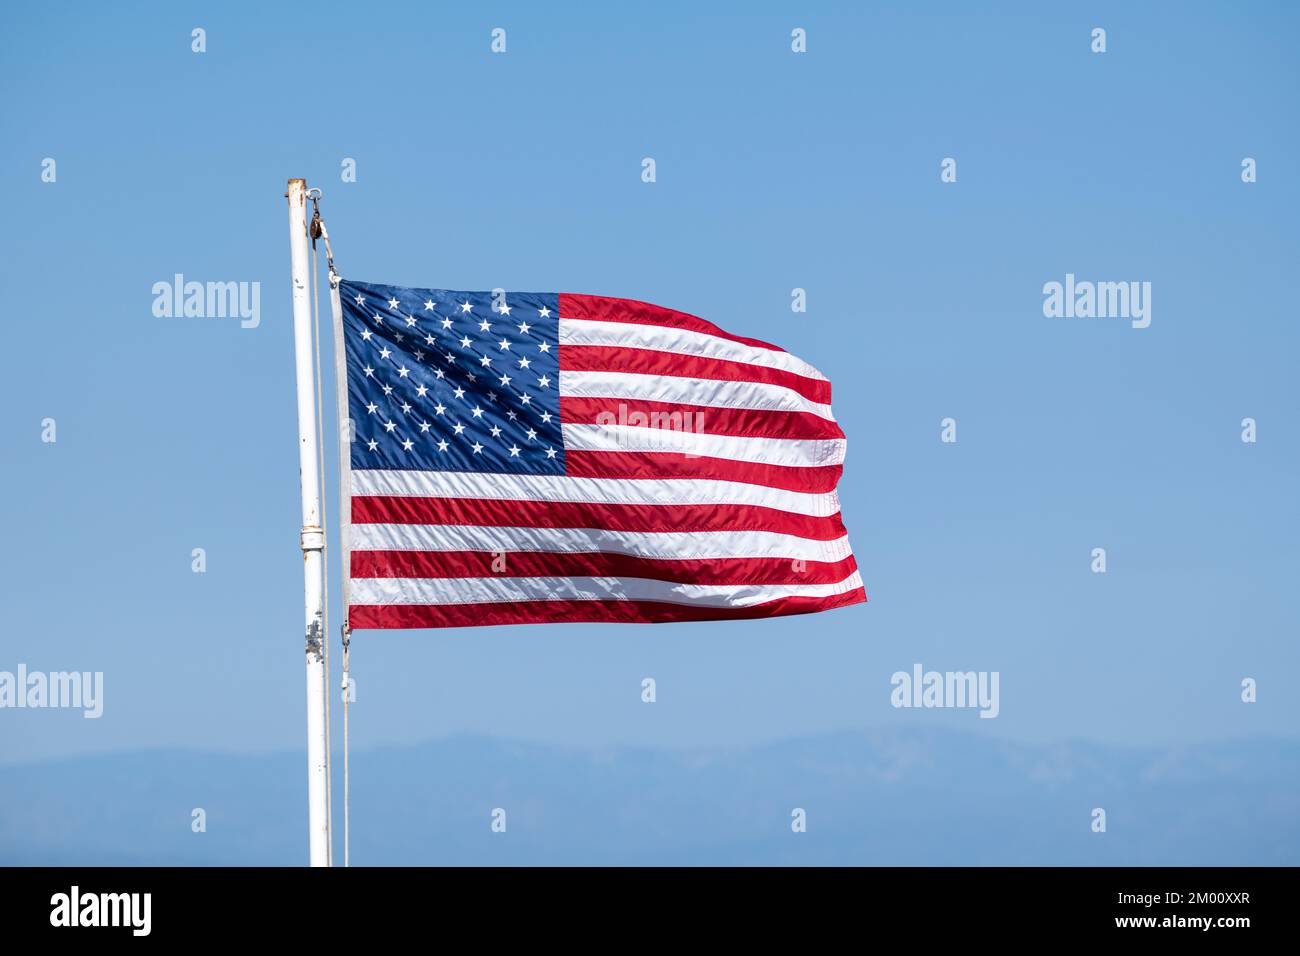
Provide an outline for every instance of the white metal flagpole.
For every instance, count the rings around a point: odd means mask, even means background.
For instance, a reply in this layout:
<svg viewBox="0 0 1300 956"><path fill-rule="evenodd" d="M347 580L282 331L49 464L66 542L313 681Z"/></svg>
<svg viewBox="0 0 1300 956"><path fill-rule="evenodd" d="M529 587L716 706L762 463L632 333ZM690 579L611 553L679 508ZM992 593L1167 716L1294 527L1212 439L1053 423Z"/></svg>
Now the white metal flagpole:
<svg viewBox="0 0 1300 956"><path fill-rule="evenodd" d="M306 650L308 790L310 865L327 867L329 860L330 833L326 739L326 694L324 661L323 598L323 561L324 533L320 523L321 477L319 473L308 265L309 247L306 213L306 183L301 179L289 179L287 192L291 251L293 308L302 514L300 542L304 566Z"/></svg>

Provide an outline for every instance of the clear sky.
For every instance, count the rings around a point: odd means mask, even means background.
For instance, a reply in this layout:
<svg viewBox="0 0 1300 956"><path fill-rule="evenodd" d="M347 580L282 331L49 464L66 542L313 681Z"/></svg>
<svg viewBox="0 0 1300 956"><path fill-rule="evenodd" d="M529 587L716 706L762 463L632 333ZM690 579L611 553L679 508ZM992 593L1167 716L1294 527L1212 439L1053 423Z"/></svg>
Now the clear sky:
<svg viewBox="0 0 1300 956"><path fill-rule="evenodd" d="M6 295L0 434L3 462L0 669L104 671L104 716L93 721L72 710L0 712L0 762L161 746L253 751L304 747L301 563L285 179L300 175L319 188L342 274L366 281L426 287L571 291L639 298L702 316L731 332L777 343L826 372L850 447L840 496L871 603L806 618L646 627L582 625L357 634L355 748L470 731L581 747L743 745L820 731L927 722L1021 740L1189 743L1297 728L1297 386L1296 275L1300 88L1295 43L1300 10L1288 3L908 4L727 4L185 3L6 5L0 16L0 251ZM1000 672L1000 716L891 708L890 675L914 666ZM1045 317L1043 285L1078 280L1151 282L1149 328L1118 319ZM189 280L260 283L260 320L155 317L152 287L179 273ZM329 445L327 506L338 515L334 445ZM1242 678L1258 680L1258 703L1240 702ZM655 707L639 700L645 676L659 685ZM807 313L791 312L791 289L806 289ZM940 442L940 421L955 418L957 442ZM807 30L807 53L791 52L792 29ZM1106 548L1107 573L1092 573L1093 548ZM207 572L191 572L192 549L205 548ZM206 29L206 53L191 52L193 28ZM1106 53L1091 52L1093 28L1106 29ZM943 159L956 159L957 182L941 182ZM490 52L495 27L506 30L506 53ZM1240 440L1245 417L1257 421L1257 442ZM655 159L657 182L642 182L643 158ZM42 442L43 419L56 420L57 442ZM1241 181L1245 157L1256 160L1257 182ZM56 182L42 182L43 159L55 159Z"/></svg>

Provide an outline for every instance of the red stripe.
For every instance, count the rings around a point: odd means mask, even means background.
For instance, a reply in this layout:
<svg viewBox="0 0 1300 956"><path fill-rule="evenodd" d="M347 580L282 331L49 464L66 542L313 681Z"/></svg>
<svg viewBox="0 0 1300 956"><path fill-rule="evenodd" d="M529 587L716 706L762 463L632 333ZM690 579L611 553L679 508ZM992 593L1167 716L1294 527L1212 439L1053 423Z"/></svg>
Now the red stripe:
<svg viewBox="0 0 1300 956"><path fill-rule="evenodd" d="M633 399L619 399L560 395L561 421L573 424L611 423L607 417L598 422L602 416L615 416L614 424L632 424L631 416L644 414L648 427L665 427L671 430L679 420L684 427L689 423L691 431L730 436L817 440L845 438L844 433L837 423L808 412L781 411L703 406ZM680 417L669 421L657 416L674 415Z"/></svg>
<svg viewBox="0 0 1300 956"><path fill-rule="evenodd" d="M688 378L700 380L754 382L786 387L814 402L828 405L831 400L831 385L827 380L808 378L785 370L708 357L653 350L613 346L561 345L559 363L563 371L583 371L616 372Z"/></svg>
<svg viewBox="0 0 1300 956"><path fill-rule="evenodd" d="M349 608L348 618L351 629L370 629L480 626L532 623L656 623L690 621L737 620L810 613L866 601L865 591L860 589L825 598L787 597L749 607L737 608L700 607L647 601L547 601L461 605L395 605L387 606L355 605Z"/></svg>
<svg viewBox="0 0 1300 956"><path fill-rule="evenodd" d="M352 496L351 519L354 524L383 523L552 528L585 528L637 532L700 532L762 530L818 540L833 540L846 534L840 515L810 516L767 507L743 504L695 505L611 504L576 502L383 495L385 496Z"/></svg>
<svg viewBox="0 0 1300 956"><path fill-rule="evenodd" d="M559 313L561 318L578 319L666 326L700 332L751 346L782 352L779 347L760 340L730 334L701 318L641 301L566 293L560 293L559 298Z"/></svg>
<svg viewBox="0 0 1300 956"><path fill-rule="evenodd" d="M699 456L671 452L593 451L568 450L565 454L565 474L574 477L612 478L702 478L741 482L806 493L826 493L834 490L842 471L841 465L810 467L777 465Z"/></svg>
<svg viewBox="0 0 1300 956"><path fill-rule="evenodd" d="M852 554L836 562L804 561L798 564L787 558L743 558L688 560L653 559L615 553L533 552L507 552L503 557L482 551L427 552L423 551L352 551L350 564L351 578L438 578L485 577L497 574L515 577L607 577L640 578L688 584L724 585L761 584L834 584L847 578L858 568Z"/></svg>

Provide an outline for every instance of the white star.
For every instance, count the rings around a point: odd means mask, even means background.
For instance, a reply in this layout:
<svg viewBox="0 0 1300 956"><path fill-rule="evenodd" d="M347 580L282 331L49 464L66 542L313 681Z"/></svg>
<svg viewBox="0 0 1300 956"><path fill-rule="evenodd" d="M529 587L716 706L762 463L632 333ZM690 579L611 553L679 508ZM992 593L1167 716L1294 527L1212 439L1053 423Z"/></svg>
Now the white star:
<svg viewBox="0 0 1300 956"><path fill-rule="evenodd" d="M541 318L548 318L550 314L549 308L544 307L538 311Z"/></svg>
<svg viewBox="0 0 1300 956"><path fill-rule="evenodd" d="M386 430L390 433L395 430L396 424L390 421L384 425Z"/></svg>
<svg viewBox="0 0 1300 956"><path fill-rule="evenodd" d="M478 405L472 410L473 418L480 418L483 414L483 410Z"/></svg>
<svg viewBox="0 0 1300 956"><path fill-rule="evenodd" d="M363 370L367 377L373 377L374 369L370 367L365 367Z"/></svg>
<svg viewBox="0 0 1300 956"><path fill-rule="evenodd" d="M402 441L402 444L404 450L410 451L413 445L413 441L409 439Z"/></svg>
<svg viewBox="0 0 1300 956"><path fill-rule="evenodd" d="M381 358L386 359L391 355L391 351L385 346L379 353Z"/></svg>
<svg viewBox="0 0 1300 956"><path fill-rule="evenodd" d="M417 388L417 397L424 397L428 391L427 387L421 384Z"/></svg>
<svg viewBox="0 0 1300 956"><path fill-rule="evenodd" d="M521 334L527 334L531 327L525 322L522 322L518 327Z"/></svg>
<svg viewBox="0 0 1300 956"><path fill-rule="evenodd" d="M475 442L472 447L474 453L477 454L481 452L483 447L479 442Z"/></svg>
<svg viewBox="0 0 1300 956"><path fill-rule="evenodd" d="M408 315L406 321L407 327L412 327L416 325L416 321L413 315Z"/></svg>
<svg viewBox="0 0 1300 956"><path fill-rule="evenodd" d="M518 457L520 450L517 446L512 445L510 449L509 449L511 457Z"/></svg>
<svg viewBox="0 0 1300 956"><path fill-rule="evenodd" d="M386 395L391 395L393 389L391 386L385 385L382 387Z"/></svg>
<svg viewBox="0 0 1300 956"><path fill-rule="evenodd" d="M552 416L550 412L542 412L541 419L543 423L549 423Z"/></svg>
<svg viewBox="0 0 1300 956"><path fill-rule="evenodd" d="M465 392L463 388L457 387L454 391L455 397L460 398L464 396Z"/></svg>
<svg viewBox="0 0 1300 956"><path fill-rule="evenodd" d="M426 334L425 340L425 344L431 346L437 343L434 337L430 334Z"/></svg>
<svg viewBox="0 0 1300 956"><path fill-rule="evenodd" d="M457 422L454 426L454 430L457 435L461 434L465 430L465 426Z"/></svg>
<svg viewBox="0 0 1300 956"><path fill-rule="evenodd" d="M544 388L549 387L550 380L548 376L544 375L538 379L538 383L539 387Z"/></svg>
<svg viewBox="0 0 1300 956"><path fill-rule="evenodd" d="M442 327L445 329L449 329L452 324L452 320L445 317L442 321Z"/></svg>
<svg viewBox="0 0 1300 956"><path fill-rule="evenodd" d="M472 311L472 306L468 301L464 301L460 307L463 313L468 313Z"/></svg>
<svg viewBox="0 0 1300 956"><path fill-rule="evenodd" d="M450 352L445 354L445 358L448 363L454 363L456 359L454 355Z"/></svg>
<svg viewBox="0 0 1300 956"><path fill-rule="evenodd" d="M432 300L427 300L424 304L425 310L430 311L434 310L435 306Z"/></svg>
<svg viewBox="0 0 1300 956"><path fill-rule="evenodd" d="M524 406L530 404L531 400L530 396L526 393L521 396L521 402Z"/></svg>
<svg viewBox="0 0 1300 956"><path fill-rule="evenodd" d="M395 298L391 298L388 302L390 309L396 309L399 303L399 300Z"/></svg>
<svg viewBox="0 0 1300 956"><path fill-rule="evenodd" d="M409 370L404 365L398 368L399 377L407 377L409 374Z"/></svg>
<svg viewBox="0 0 1300 956"><path fill-rule="evenodd" d="M441 452L445 452L448 446L448 442L445 440L440 440L437 444L438 450Z"/></svg>
<svg viewBox="0 0 1300 956"><path fill-rule="evenodd" d="M359 294L355 297L355 301L358 306L363 305L365 301L364 296Z"/></svg>
<svg viewBox="0 0 1300 956"><path fill-rule="evenodd" d="M417 361L422 361L424 357L425 353L421 350L417 350L413 353Z"/></svg>
<svg viewBox="0 0 1300 956"><path fill-rule="evenodd" d="M400 406L403 412L409 414L411 407L409 403L403 402L401 406Z"/></svg>
<svg viewBox="0 0 1300 956"><path fill-rule="evenodd" d="M536 438L536 431L530 427L527 431L528 440L532 440Z"/></svg>
<svg viewBox="0 0 1300 956"><path fill-rule="evenodd" d="M514 421L517 417L516 413L512 410L508 410L507 414L510 420Z"/></svg>
<svg viewBox="0 0 1300 956"><path fill-rule="evenodd" d="M490 331L490 325L489 320L485 319L480 322L479 327L481 331Z"/></svg>
<svg viewBox="0 0 1300 956"><path fill-rule="evenodd" d="M546 455L548 459L552 459L556 457L556 451L552 448L548 447L546 450Z"/></svg>
<svg viewBox="0 0 1300 956"><path fill-rule="evenodd" d="M441 369L435 369L435 377L441 380L445 377L445 372Z"/></svg>
<svg viewBox="0 0 1300 956"><path fill-rule="evenodd" d="M445 411L445 407L439 402L435 407L435 413L438 415L442 415Z"/></svg>
<svg viewBox="0 0 1300 956"><path fill-rule="evenodd" d="M472 343L469 337L466 336L461 339L461 347L464 348L469 347Z"/></svg>
<svg viewBox="0 0 1300 956"><path fill-rule="evenodd" d="M509 316L512 306L511 308L508 304L502 303L498 310L501 314L505 316Z"/></svg>
<svg viewBox="0 0 1300 956"><path fill-rule="evenodd" d="M493 437L499 437L501 433L502 429L498 426L494 425L490 430Z"/></svg>
<svg viewBox="0 0 1300 956"><path fill-rule="evenodd" d="M377 441L373 440L369 440L367 443L369 451L373 451L377 450L378 445Z"/></svg>
<svg viewBox="0 0 1300 956"><path fill-rule="evenodd" d="M519 366L522 368L529 368L530 362L525 356L519 360Z"/></svg>
<svg viewBox="0 0 1300 956"><path fill-rule="evenodd" d="M508 350L511 343L507 340L503 338L498 346L500 350Z"/></svg>
<svg viewBox="0 0 1300 956"><path fill-rule="evenodd" d="M509 376L503 374L500 379L500 384L503 386L508 386L511 380Z"/></svg>
<svg viewBox="0 0 1300 956"><path fill-rule="evenodd" d="M427 433L431 427L429 423L422 421L419 426L422 433Z"/></svg>
<svg viewBox="0 0 1300 956"><path fill-rule="evenodd" d="M380 314L376 313L373 318L376 324L381 326L383 323L383 318Z"/></svg>
<svg viewBox="0 0 1300 956"><path fill-rule="evenodd" d="M364 341L368 341L374 334L368 329L362 329L361 336Z"/></svg>
<svg viewBox="0 0 1300 956"><path fill-rule="evenodd" d="M487 355L483 355L480 360L481 366L486 367L490 367L492 359Z"/></svg>
<svg viewBox="0 0 1300 956"><path fill-rule="evenodd" d="M366 407L369 414L374 414L377 410L377 405L373 403L369 403Z"/></svg>
<svg viewBox="0 0 1300 956"><path fill-rule="evenodd" d="M538 346L540 351L544 353L548 353L550 348L549 343L543 341Z"/></svg>

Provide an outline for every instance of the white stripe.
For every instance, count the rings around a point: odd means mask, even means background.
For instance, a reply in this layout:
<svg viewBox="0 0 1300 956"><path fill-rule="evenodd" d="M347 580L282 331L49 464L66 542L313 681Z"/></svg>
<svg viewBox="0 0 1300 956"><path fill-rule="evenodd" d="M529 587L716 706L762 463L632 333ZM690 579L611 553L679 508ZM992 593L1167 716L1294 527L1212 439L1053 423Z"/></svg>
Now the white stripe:
<svg viewBox="0 0 1300 956"><path fill-rule="evenodd" d="M700 505L745 504L816 517L830 516L841 510L837 492L805 493L736 482L707 479L637 479L572 477L564 476L392 470L352 470L352 494L611 504L691 504Z"/></svg>
<svg viewBox="0 0 1300 956"><path fill-rule="evenodd" d="M830 597L863 587L860 575L856 571L840 583L824 584L701 585L638 578L612 577L549 577L414 578L353 578L353 605L420 605L467 604L542 601L654 601L709 607L748 607L787 597Z"/></svg>
<svg viewBox="0 0 1300 956"><path fill-rule="evenodd" d="M792 389L776 384L729 380L719 380L614 371L568 371L561 369L559 379L561 395L600 398L630 398L713 407L740 408L776 411L808 412L834 422L831 406L811 401Z"/></svg>
<svg viewBox="0 0 1300 956"><path fill-rule="evenodd" d="M755 347L698 331L666 326L567 318L559 320L559 341L561 345L617 346L719 359L783 370L808 378L825 381L826 377L814 367L786 352Z"/></svg>
<svg viewBox="0 0 1300 956"><path fill-rule="evenodd" d="M845 451L845 439L780 439L760 437L741 437L667 428L636 427L614 424L563 424L565 450L630 452L658 452L681 453L694 457L705 457L797 467L812 467L843 464ZM698 413L706 421L708 413Z"/></svg>
<svg viewBox="0 0 1300 956"><path fill-rule="evenodd" d="M356 523L352 525L352 552L369 550L588 553L611 553L663 560L696 560L738 558L775 558L830 562L839 561L851 554L847 535L831 540L817 540L771 531L644 532L583 528L550 528L425 524Z"/></svg>

